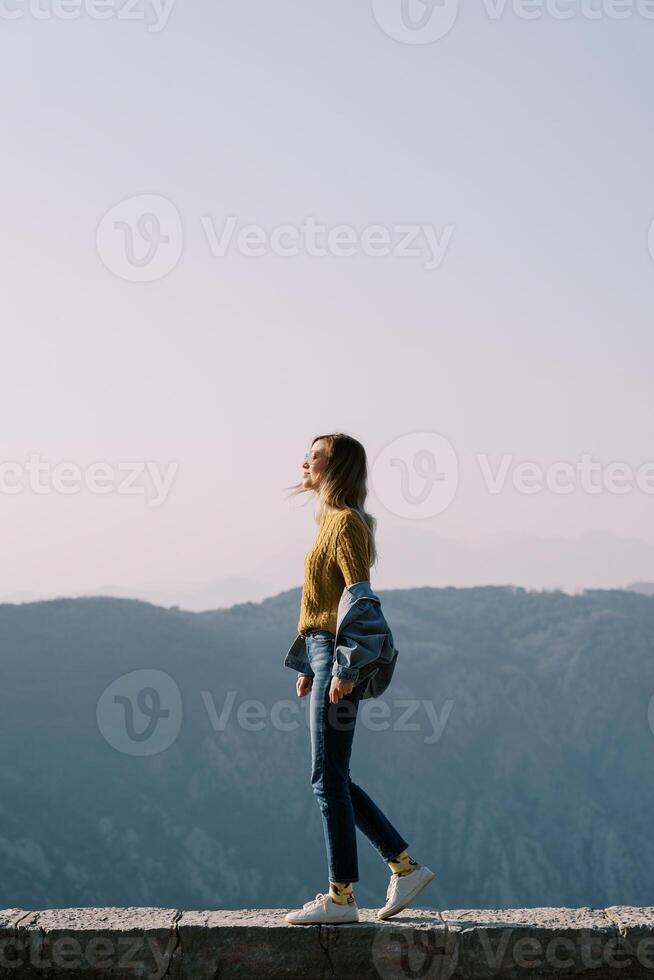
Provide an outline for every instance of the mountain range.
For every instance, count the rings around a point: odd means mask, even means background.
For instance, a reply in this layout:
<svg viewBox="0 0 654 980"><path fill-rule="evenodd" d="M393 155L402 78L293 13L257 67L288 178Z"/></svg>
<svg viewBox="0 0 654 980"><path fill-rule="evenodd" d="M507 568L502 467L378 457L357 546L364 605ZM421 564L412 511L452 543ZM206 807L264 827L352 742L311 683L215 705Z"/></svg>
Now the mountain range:
<svg viewBox="0 0 654 980"><path fill-rule="evenodd" d="M145 906L187 908L297 907L328 885L321 816L310 786L308 700L295 697L295 673L282 662L295 635L301 590L292 589L263 600L197 614L131 599L95 597L0 605L0 649L4 677L0 692L0 846L2 907ZM399 651L393 682L382 699L362 702L351 762L351 777L369 792L408 841L410 853L438 875L421 903L435 908L654 905L654 845L650 828L654 802L654 598L631 590L588 590L575 596L510 586L377 590ZM360 833L357 902L367 908L383 904L389 869Z"/></svg>

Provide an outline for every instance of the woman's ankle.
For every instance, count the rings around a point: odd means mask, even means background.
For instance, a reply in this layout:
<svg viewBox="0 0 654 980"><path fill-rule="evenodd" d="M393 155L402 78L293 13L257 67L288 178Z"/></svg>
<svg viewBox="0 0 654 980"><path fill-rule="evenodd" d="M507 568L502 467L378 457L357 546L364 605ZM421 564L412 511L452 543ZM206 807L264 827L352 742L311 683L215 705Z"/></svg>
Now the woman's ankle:
<svg viewBox="0 0 654 980"><path fill-rule="evenodd" d="M344 905L354 902L352 882L340 882L329 880L329 896L335 903Z"/></svg>
<svg viewBox="0 0 654 980"><path fill-rule="evenodd" d="M419 866L419 863L412 859L408 851L404 850L393 859L387 862L392 872L401 875L409 874Z"/></svg>

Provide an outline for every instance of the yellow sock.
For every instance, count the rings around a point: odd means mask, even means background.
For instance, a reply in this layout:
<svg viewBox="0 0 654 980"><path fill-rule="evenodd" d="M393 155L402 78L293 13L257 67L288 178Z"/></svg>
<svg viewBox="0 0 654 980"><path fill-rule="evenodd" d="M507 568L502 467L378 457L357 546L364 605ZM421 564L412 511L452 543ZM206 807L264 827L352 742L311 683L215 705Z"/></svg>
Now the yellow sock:
<svg viewBox="0 0 654 980"><path fill-rule="evenodd" d="M332 881L330 879L329 896L335 903L344 905L354 902L352 883L347 883Z"/></svg>
<svg viewBox="0 0 654 980"><path fill-rule="evenodd" d="M410 857L409 852L405 850L395 857L394 860L387 862L392 872L402 875L408 874L415 870L420 865Z"/></svg>

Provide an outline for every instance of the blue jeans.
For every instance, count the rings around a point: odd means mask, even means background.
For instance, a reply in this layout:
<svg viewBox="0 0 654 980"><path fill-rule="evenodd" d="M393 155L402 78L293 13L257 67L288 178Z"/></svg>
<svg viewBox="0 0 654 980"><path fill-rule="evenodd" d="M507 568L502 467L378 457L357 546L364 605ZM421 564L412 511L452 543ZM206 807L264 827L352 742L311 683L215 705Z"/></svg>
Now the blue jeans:
<svg viewBox="0 0 654 980"><path fill-rule="evenodd" d="M358 882L357 844L355 827L359 828L387 862L409 846L368 795L350 779L349 763L358 709L364 685L355 685L350 693L332 705L329 701L335 635L327 630L316 630L306 635L306 650L314 675L310 697L310 725L312 762L311 785L321 811L328 861L329 880L343 882Z"/></svg>

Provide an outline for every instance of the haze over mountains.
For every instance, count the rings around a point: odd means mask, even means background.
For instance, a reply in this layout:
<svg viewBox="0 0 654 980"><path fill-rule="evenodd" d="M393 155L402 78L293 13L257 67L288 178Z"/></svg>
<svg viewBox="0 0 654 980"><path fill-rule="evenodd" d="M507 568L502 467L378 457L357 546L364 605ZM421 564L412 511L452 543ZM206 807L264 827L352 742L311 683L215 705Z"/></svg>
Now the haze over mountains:
<svg viewBox="0 0 654 980"><path fill-rule="evenodd" d="M295 673L281 664L294 635L301 590L293 589L262 601L199 614L124 599L88 598L0 606L1 707L0 898L5 907L149 905L183 908L295 907L325 888L327 870L319 811L311 791L307 700L294 697ZM370 791L410 843L411 852L438 872L429 900L437 907L654 905L654 844L650 830L654 799L654 598L630 591L589 591L578 596L505 587L425 589L379 591L400 653L394 679L384 698L362 703L351 765L352 778ZM389 872L360 833L358 903L375 908L383 901Z"/></svg>
<svg viewBox="0 0 654 980"><path fill-rule="evenodd" d="M643 540L621 537L605 531L588 532L576 538L544 537L501 532L467 540L446 537L434 531L410 525L380 527L378 533L380 560L372 575L374 586L385 589L422 587L469 587L512 584L529 589L557 589L574 594L587 588L627 588L634 582L651 580L654 567L654 546ZM28 590L5 592L0 598L3 602L27 602L64 596L112 596L138 599L167 607L177 605L184 609L195 611L228 607L239 602L260 601L296 584L302 564L302 541L294 538L278 551L252 563L252 555L248 555L248 574L234 574L188 584L158 586L155 581L138 585L125 581L101 582L94 588L37 592Z"/></svg>

